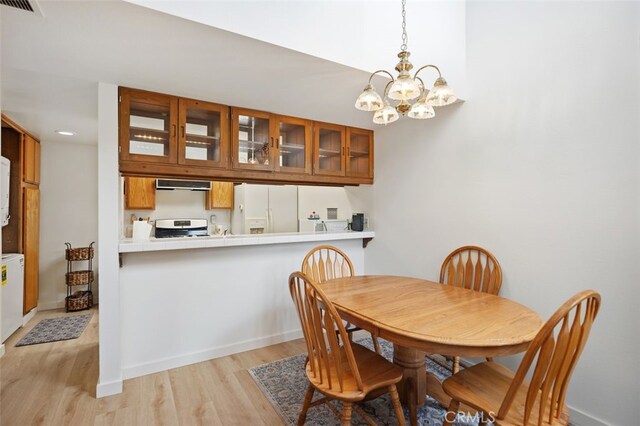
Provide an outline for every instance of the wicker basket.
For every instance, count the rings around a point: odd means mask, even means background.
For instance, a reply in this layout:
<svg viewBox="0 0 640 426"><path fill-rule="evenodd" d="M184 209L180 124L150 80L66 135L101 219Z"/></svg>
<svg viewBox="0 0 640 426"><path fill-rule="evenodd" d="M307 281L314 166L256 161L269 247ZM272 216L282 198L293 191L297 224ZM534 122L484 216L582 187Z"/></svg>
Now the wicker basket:
<svg viewBox="0 0 640 426"><path fill-rule="evenodd" d="M87 247L66 249L65 256L66 260L71 261L79 261L93 259L94 255L94 248L91 246Z"/></svg>
<svg viewBox="0 0 640 426"><path fill-rule="evenodd" d="M79 291L71 295L66 297L66 308L67 312L71 311L75 311L87 309L91 308L93 304L92 291Z"/></svg>
<svg viewBox="0 0 640 426"><path fill-rule="evenodd" d="M70 286L91 284L94 280L94 274L92 270L84 270L80 271L66 272L66 284Z"/></svg>

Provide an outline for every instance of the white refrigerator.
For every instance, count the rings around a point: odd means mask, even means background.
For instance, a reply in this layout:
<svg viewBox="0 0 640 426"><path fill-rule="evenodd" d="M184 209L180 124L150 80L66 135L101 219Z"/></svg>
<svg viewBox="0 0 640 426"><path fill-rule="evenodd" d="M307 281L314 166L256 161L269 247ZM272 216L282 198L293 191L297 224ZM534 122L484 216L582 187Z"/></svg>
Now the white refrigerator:
<svg viewBox="0 0 640 426"><path fill-rule="evenodd" d="M0 336L1 342L5 341L19 328L23 325L23 298L24 290L23 286L24 272L24 255L7 253L2 255L2 278L0 292L0 296L1 300L0 305L0 328L1 332Z"/></svg>
<svg viewBox="0 0 640 426"><path fill-rule="evenodd" d="M231 220L231 233L238 234L284 233L298 231L298 199L297 186L287 185L261 185L244 183L234 187L234 207Z"/></svg>

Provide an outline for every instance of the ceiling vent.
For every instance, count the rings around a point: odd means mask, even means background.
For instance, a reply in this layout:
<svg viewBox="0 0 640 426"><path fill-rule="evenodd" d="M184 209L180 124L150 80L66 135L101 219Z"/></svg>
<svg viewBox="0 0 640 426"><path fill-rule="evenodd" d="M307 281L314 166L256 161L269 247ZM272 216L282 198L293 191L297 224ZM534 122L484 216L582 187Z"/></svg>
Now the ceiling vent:
<svg viewBox="0 0 640 426"><path fill-rule="evenodd" d="M39 16L42 16L42 12L36 0L0 0L0 5L2 5L33 13Z"/></svg>

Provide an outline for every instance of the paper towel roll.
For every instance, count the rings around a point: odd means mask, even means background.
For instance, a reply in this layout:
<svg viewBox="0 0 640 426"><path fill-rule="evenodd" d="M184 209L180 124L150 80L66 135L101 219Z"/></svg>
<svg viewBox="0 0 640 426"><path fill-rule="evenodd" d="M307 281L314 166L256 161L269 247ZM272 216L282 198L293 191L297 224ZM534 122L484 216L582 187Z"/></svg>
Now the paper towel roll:
<svg viewBox="0 0 640 426"><path fill-rule="evenodd" d="M132 236L133 240L149 240L150 234L152 227L147 221L134 221L133 224L133 232Z"/></svg>

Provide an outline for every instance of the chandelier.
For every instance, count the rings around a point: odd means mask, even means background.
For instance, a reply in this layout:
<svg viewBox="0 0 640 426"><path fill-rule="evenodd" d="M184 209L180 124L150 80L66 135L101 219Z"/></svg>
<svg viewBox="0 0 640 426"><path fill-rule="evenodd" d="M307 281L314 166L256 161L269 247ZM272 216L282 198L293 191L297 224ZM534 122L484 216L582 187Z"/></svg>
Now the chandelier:
<svg viewBox="0 0 640 426"><path fill-rule="evenodd" d="M372 73L364 90L356 100L355 107L361 111L374 112L373 122L377 124L388 124L396 121L405 114L414 119L428 119L436 116L433 108L454 103L457 99L436 65L426 65L419 68L411 78L410 72L413 66L409 60L410 53L407 49L408 39L406 29L406 0L402 0L402 41L401 50L397 55L400 59L395 68L399 74L395 80L391 73L385 70L379 70ZM417 75L425 68L433 68L439 74L430 92L426 89L423 80ZM392 79L384 88L384 96L380 96L371 83L373 76L382 72Z"/></svg>

